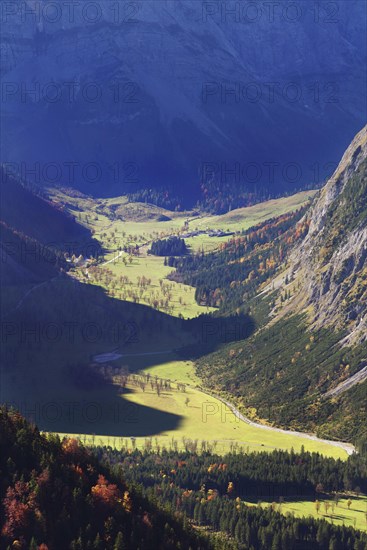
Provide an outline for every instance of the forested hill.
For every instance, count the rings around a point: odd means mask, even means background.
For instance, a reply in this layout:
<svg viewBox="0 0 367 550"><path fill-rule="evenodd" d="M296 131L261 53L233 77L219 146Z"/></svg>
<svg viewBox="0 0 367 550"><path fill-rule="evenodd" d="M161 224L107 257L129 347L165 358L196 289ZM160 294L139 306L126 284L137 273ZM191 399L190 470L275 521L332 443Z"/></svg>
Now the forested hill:
<svg viewBox="0 0 367 550"><path fill-rule="evenodd" d="M0 548L26 550L123 550L130 549L151 550L197 549L204 550L213 547L206 540L169 514L158 510L155 505L128 488L120 476L115 478L107 467L103 467L93 455L75 440L69 439L61 442L57 436L44 437L34 426L29 425L18 413L0 409L0 523L2 527L0 535Z"/></svg>
<svg viewBox="0 0 367 550"><path fill-rule="evenodd" d="M221 313L248 309L250 300L256 295L259 285L274 276L282 265L291 246L301 242L302 237L307 233L308 225L300 221L305 213L306 207L294 212L284 214L276 218L270 219L246 230L221 245L218 250L205 254L201 252L182 258L174 259L168 264L178 268L169 275L171 279L191 285L196 288L195 296L198 303L219 308Z"/></svg>

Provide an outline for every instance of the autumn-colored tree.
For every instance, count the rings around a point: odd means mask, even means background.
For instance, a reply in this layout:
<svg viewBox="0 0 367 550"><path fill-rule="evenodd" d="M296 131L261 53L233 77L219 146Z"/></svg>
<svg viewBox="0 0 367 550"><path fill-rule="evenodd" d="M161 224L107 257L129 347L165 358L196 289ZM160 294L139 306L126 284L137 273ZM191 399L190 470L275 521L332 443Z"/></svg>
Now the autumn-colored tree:
<svg viewBox="0 0 367 550"><path fill-rule="evenodd" d="M62 448L63 450L67 455L71 456L76 460L80 459L80 458L84 453L84 449L81 444L80 441L74 438L65 438L62 443Z"/></svg>
<svg viewBox="0 0 367 550"><path fill-rule="evenodd" d="M33 512L36 510L35 493L30 490L29 484L23 481L17 481L14 487L9 487L3 500L4 513L5 517L5 521L2 529L2 533L5 537L14 539L17 536L27 530L31 522Z"/></svg>
<svg viewBox="0 0 367 550"><path fill-rule="evenodd" d="M101 503L110 507L114 506L118 502L120 498L120 494L117 485L109 483L107 479L103 475L99 474L97 484L91 488L91 493L93 497L97 502Z"/></svg>

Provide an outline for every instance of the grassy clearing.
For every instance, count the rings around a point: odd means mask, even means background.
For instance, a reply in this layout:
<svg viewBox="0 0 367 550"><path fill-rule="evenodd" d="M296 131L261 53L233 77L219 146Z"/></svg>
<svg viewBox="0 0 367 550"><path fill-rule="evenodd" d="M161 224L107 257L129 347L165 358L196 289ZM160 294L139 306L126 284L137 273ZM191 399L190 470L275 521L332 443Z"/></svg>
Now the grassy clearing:
<svg viewBox="0 0 367 550"><path fill-rule="evenodd" d="M271 200L248 207L236 209L226 214L217 216L209 215L200 215L196 212L173 212L150 204L138 203L129 203L125 196L106 199L94 199L86 197L72 197L61 191L50 189L51 199L64 205L68 210L79 222L95 231L96 238L100 238L104 244L113 244L114 239L118 240L119 244L127 244L129 239L139 241L143 239L149 240L154 237L189 231L214 229L237 232L248 228L267 219L301 208L318 192L314 190L300 192L291 196ZM201 249L204 242L211 248L229 237L211 237L199 235L188 240L188 244L192 244L194 250ZM168 221L159 221L163 215ZM189 229L183 227L186 221Z"/></svg>
<svg viewBox="0 0 367 550"><path fill-rule="evenodd" d="M298 209L305 205L316 193L315 189L298 193L292 196L271 200L248 207L240 208L223 215L217 216L204 216L190 224L190 229L204 229L219 230L235 232L246 230L253 226L266 220ZM187 244L191 246L194 250L199 250L210 251L216 248L220 244L228 239L228 237L212 237L205 234L187 239Z"/></svg>
<svg viewBox="0 0 367 550"><path fill-rule="evenodd" d="M196 376L193 363L190 361L170 361L167 363L163 364L145 368L144 367L143 372L162 378L171 380L175 382L179 382L192 385L200 384L200 379Z"/></svg>
<svg viewBox="0 0 367 550"><path fill-rule="evenodd" d="M246 229L254 225L272 217L281 215L301 208L309 199L314 197L317 192L315 189L308 191L303 191L290 196L271 200L260 203L253 206L240 208L219 216L211 216L200 220L199 225L204 225L209 222L211 228L219 228L234 227L238 230L243 228Z"/></svg>
<svg viewBox="0 0 367 550"><path fill-rule="evenodd" d="M112 350L115 346L109 341L100 340L91 344L80 336L84 321L73 316L69 319L76 322L75 341L70 339L64 330L62 340L51 343L42 338L39 346L18 346L21 355L18 359L19 367L2 371L2 400L17 403L23 412L34 411L30 417L46 430L62 433L77 434L86 434L86 442L113 445L117 447L132 446L131 437L135 437L137 446L141 448L149 444L171 447L184 447L184 438L197 439L200 450L202 441L210 442L213 450L223 454L235 447L251 451L270 451L275 448L300 450L302 443L309 451L319 451L329 456L346 458L346 453L337 448L309 440L262 430L238 421L230 411L216 399L208 396L195 387L198 382L192 362L180 360L174 353L156 354L157 350L167 350L185 345L185 334L169 332L166 327L160 332L152 329L152 334L144 332L136 343L118 347L123 356L115 364L128 368L130 373L142 372L172 381L172 390L158 395L147 386L144 391L133 385L128 385L125 392L121 392L117 385L97 382L86 384L92 376L85 374L80 384L74 373L77 366L88 366L92 355ZM38 304L40 318L57 322L57 311L61 304L71 313L74 300L71 281L60 279L34 293L24 305L22 311L27 307L29 315L34 311L34 305ZM110 300L99 297L94 292L89 301L92 315L84 320L99 318L104 324L105 305ZM128 319L137 306L118 302L120 312L113 312L120 317L124 312ZM177 390L177 382L190 385L185 392ZM37 371L20 366L24 364L37 365ZM111 304L107 314L112 315ZM144 310L134 315L144 315ZM55 296L59 300L55 305Z"/></svg>
<svg viewBox="0 0 367 550"><path fill-rule="evenodd" d="M276 510L284 514L290 513L296 517L311 517L325 520L336 525L343 525L366 531L367 529L367 496L363 495L345 495L336 503L334 498L326 499L319 499L321 509L317 512L315 501L307 500L286 499L281 503L262 502L257 504L263 507L271 506ZM254 502L245 502L249 505L254 505ZM348 500L352 501L349 508L348 505ZM329 507L326 513L325 503Z"/></svg>
<svg viewBox="0 0 367 550"><path fill-rule="evenodd" d="M150 255L143 252L139 257L134 256L129 260L129 255L124 253L115 261L104 266L97 267L93 270L89 270L89 282L102 286L111 297L147 305L176 317L180 315L187 319L211 311L215 308L204 307L197 304L195 300L195 289L187 285L166 280L167 275L172 272L172 268L164 265L164 258ZM149 283L143 287L139 282L142 276L149 278ZM77 274L80 278L81 274L80 270ZM126 258L126 264L122 261Z"/></svg>

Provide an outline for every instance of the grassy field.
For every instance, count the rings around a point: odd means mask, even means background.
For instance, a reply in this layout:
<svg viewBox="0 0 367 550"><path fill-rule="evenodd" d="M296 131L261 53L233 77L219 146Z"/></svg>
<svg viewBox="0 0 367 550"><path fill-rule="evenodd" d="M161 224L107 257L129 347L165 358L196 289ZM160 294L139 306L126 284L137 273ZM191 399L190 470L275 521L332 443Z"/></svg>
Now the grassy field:
<svg viewBox="0 0 367 550"><path fill-rule="evenodd" d="M292 196L271 200L248 207L240 208L223 215L217 216L205 216L195 221L190 225L190 229L206 229L227 231L234 232L240 232L266 220L298 209L305 205L316 193L315 189L298 193ZM212 237L204 234L191 238L187 239L187 244L194 249L208 251L215 249L219 244L228 239L228 237Z"/></svg>
<svg viewBox="0 0 367 550"><path fill-rule="evenodd" d="M238 209L221 216L200 216L195 212L172 212L152 205L140 203L129 203L126 197L92 200L85 197L70 197L59 191L53 191L53 199L63 203L77 220L91 229L105 251L104 262L86 274L84 269L76 269L74 275L81 280L102 286L111 297L141 303L172 315L190 318L212 310L199 306L195 300L195 289L179 283L167 281L167 276L173 269L164 265L164 258L148 255L150 243L154 240L172 235L183 235L200 231L197 235L185 239L186 243L193 252L201 250L212 251L231 236L209 236L209 230L216 230L237 233L265 220L302 207L314 195L315 191L302 192L289 197L269 201L250 207ZM139 247L139 255L132 255L121 251L125 246ZM149 282L143 289L138 280L144 275Z"/></svg>
<svg viewBox="0 0 367 550"><path fill-rule="evenodd" d="M92 229L95 233L95 237L101 240L104 245L125 244L132 242L138 242L147 241L160 236L175 234L182 232L201 230L218 230L238 232L271 218L301 208L316 194L315 190L303 191L293 195L260 203L250 207L239 208L219 216L201 214L192 211L174 212L150 204L140 203L129 203L125 196L106 199L94 199L86 197L72 197L59 190L51 189L49 193L52 200L62 204L76 218L78 222ZM202 235L188 239L188 244L192 245L194 250L201 250L204 243L208 243L210 249L229 237L210 237ZM161 217L165 217L165 221L161 221Z"/></svg>
<svg viewBox="0 0 367 550"><path fill-rule="evenodd" d="M153 445L185 447L185 439L196 440L199 448L207 441L216 452L225 452L234 447L241 447L245 450L301 449L302 444L308 450L321 452L329 456L346 458L346 453L339 448L286 434L264 430L239 421L231 411L217 399L206 394L197 387L200 383L194 372L193 362L182 360L172 352L162 356L150 354L155 348L167 351L179 348L172 335L158 331L153 344L154 335L136 345L115 364L126 367L130 373L149 373L152 377L171 381L171 387L158 393L148 384L142 389L129 379L123 392L116 383L103 388L93 388L84 398L101 403L106 411L110 403L124 408L122 422L114 420L113 425L109 424L107 417L93 427L84 422L73 430L74 434L86 434L87 441L116 445L135 445L141 447ZM94 200L84 197L56 196L80 222L91 228L105 250L104 262L95 267L76 269L74 275L87 283L102 287L108 296L118 302L138 302L169 314L171 320L178 316L190 318L209 311L195 303L193 288L166 280L171 268L164 266L163 258L148 255L149 243L157 238L184 232L206 231L186 240L192 250L211 249L230 237L210 237L207 231L215 229L238 232L267 219L296 209L304 205L315 192L311 191L233 211L222 216L200 216L192 212L175 213L150 205L128 203L126 197ZM139 256L118 251L128 245L139 245ZM78 392L69 387L67 394L76 399ZM55 398L60 398L65 389L60 378L60 391ZM177 388L177 384L186 384L185 391ZM149 280L141 285L142 276Z"/></svg>
<svg viewBox="0 0 367 550"><path fill-rule="evenodd" d="M124 391L119 394L131 405L130 410L136 413L132 418L132 423L129 427L129 438L108 436L81 437L86 443L105 444L121 448L122 446L143 448L147 447L185 448L185 440L197 441L197 449L208 448L220 453L242 448L245 452L281 449L300 451L302 445L309 451L319 452L327 456L346 459L347 455L343 450L330 445L286 434L264 430L247 424L239 420L228 407L215 398L201 391L193 385L198 382L192 361L179 361L172 353L172 361L169 355L165 363L160 363L157 357L157 364L144 367L145 357L133 357L124 359L124 364L128 366L130 372L148 373L154 381L155 377L171 381L171 389L165 389L158 395L156 390L147 383L143 391L133 380L129 380ZM177 421L171 429L162 429L162 425L167 425L163 417L168 414ZM177 383L185 385L185 390L177 389ZM140 436L142 432L153 434L150 436Z"/></svg>
<svg viewBox="0 0 367 550"><path fill-rule="evenodd" d="M367 496L363 495L345 495L336 503L334 498L326 499L319 499L320 507L319 512L317 512L315 501L305 500L286 499L281 503L261 502L258 506L265 507L271 506L276 510L284 514L290 513L296 517L312 517L320 519L324 519L336 525L343 525L366 531L367 529ZM249 505L254 505L254 502L245 502ZM327 504L328 509L326 512L325 503ZM351 501L350 507L346 504Z"/></svg>
<svg viewBox="0 0 367 550"><path fill-rule="evenodd" d="M205 307L198 305L195 300L195 288L186 285L167 280L167 275L172 272L172 268L164 265L164 258L147 254L143 251L139 257L133 256L129 261L129 255L124 253L114 262L99 266L93 270L89 270L89 282L103 286L108 292L110 296L120 299L147 305L176 317L180 315L187 319L213 310L213 308ZM138 281L143 275L149 280L148 284L141 286ZM80 269L77 275L80 279ZM122 261L126 258L126 264Z"/></svg>

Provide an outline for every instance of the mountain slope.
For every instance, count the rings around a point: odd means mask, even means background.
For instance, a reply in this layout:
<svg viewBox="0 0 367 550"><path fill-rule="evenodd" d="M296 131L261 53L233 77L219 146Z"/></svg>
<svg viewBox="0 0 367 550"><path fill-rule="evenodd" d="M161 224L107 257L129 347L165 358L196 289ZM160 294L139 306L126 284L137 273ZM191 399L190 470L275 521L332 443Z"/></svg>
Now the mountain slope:
<svg viewBox="0 0 367 550"><path fill-rule="evenodd" d="M0 218L6 225L43 244L47 244L65 251L68 246L76 251L88 242L92 241L90 231L77 223L72 217L55 205L41 196L36 194L37 189L22 183L19 178L8 173L4 168L0 166L1 201Z"/></svg>
<svg viewBox="0 0 367 550"><path fill-rule="evenodd" d="M128 190L152 187L174 188L189 204L200 195L200 186L213 182L246 188L266 196L308 185L321 183L365 119L366 81L360 69L366 64L366 23L364 3L357 0L341 0L333 5L309 4L308 0L298 0L296 14L289 2L277 2L273 17L265 4L257 9L250 3L233 2L234 16L230 4L189 0L146 0L142 2L116 4L109 2L97 4L97 15L91 10L82 11L82 4L76 4L72 18L66 5L51 16L52 10L42 9L48 2L37 2L32 13L26 13L22 2L7 14L3 30L1 71L8 85L3 103L4 160L34 171L36 159L43 173L50 162L56 169L56 183L78 187L96 196L124 193ZM97 174L83 170L90 162L97 166ZM274 178L268 164L274 163ZM235 174L227 174L236 164ZM31 12L33 4L29 2L26 8Z"/></svg>
<svg viewBox="0 0 367 550"><path fill-rule="evenodd" d="M145 550L187 549L192 548L198 549L215 548L212 543L169 513L158 509L154 501L143 498L134 490L128 489L121 475L116 476L76 440L61 440L56 436L47 438L14 411L9 412L0 407L0 547L22 550L40 548L54 550L122 550L126 548Z"/></svg>
<svg viewBox="0 0 367 550"><path fill-rule="evenodd" d="M86 256L96 255L100 249L99 244L91 236L90 231L75 222L73 218L39 195L35 194L35 190L25 184L18 178L8 173L4 168L0 166L0 193L1 197L0 218L2 259L1 272L3 284L36 283L56 276L61 266L66 269L66 264L63 254L82 254Z"/></svg>
<svg viewBox="0 0 367 550"><path fill-rule="evenodd" d="M236 396L247 414L267 419L279 425L315 431L319 435L357 442L366 439L365 416L367 409L367 382L363 376L367 361L366 318L367 312L366 288L367 274L367 162L366 127L355 138L346 152L335 173L299 223L291 228L280 243L275 239L266 252L258 248L264 264L253 263L252 285L257 285L258 293L254 299L243 294L248 280L241 280L240 271L232 285L239 290L231 307L248 307L258 320L258 331L247 339L224 347L219 351L197 361L197 371L209 386ZM252 252L246 254L246 241L238 249L237 261L246 268L252 259ZM259 293L259 287L266 272L265 263L271 257L272 270L267 268L270 278ZM275 258L278 275L272 276ZM223 251L217 255L223 266ZM222 290L219 286L215 294L220 295ZM333 391L342 386L343 392ZM232 253L237 252L233 242Z"/></svg>
<svg viewBox="0 0 367 550"><path fill-rule="evenodd" d="M367 337L367 125L354 139L344 155L335 173L321 192L320 196L307 214L309 225L309 232L300 248L294 252L291 258L291 269L295 271L299 270L303 283L301 291L304 295L304 306L312 308L311 316L315 323L315 327L332 326L347 332L345 343L366 341Z"/></svg>

